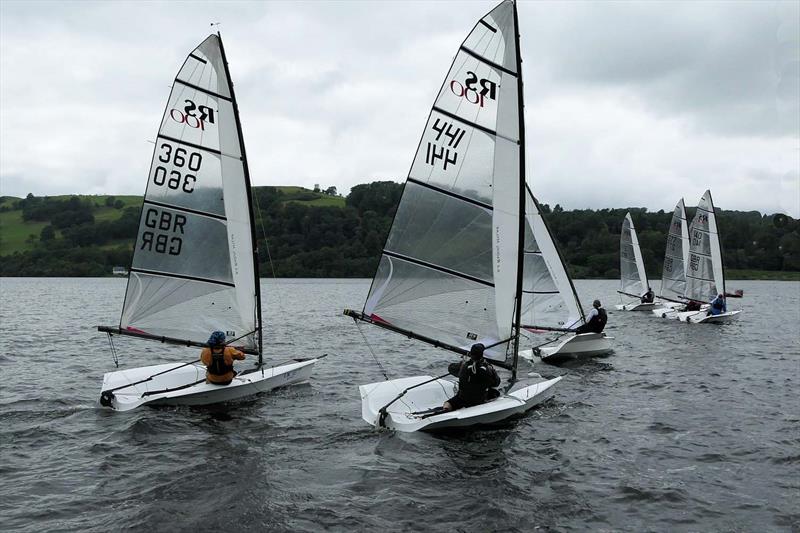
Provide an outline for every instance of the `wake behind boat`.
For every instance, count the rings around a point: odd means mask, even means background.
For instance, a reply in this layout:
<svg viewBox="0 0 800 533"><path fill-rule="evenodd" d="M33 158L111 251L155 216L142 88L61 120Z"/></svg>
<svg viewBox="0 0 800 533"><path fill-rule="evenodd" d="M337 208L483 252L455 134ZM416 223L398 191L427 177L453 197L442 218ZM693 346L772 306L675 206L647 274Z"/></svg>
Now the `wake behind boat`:
<svg viewBox="0 0 800 533"><path fill-rule="evenodd" d="M533 198L525 183L524 121L522 114L522 85L516 5L512 0L505 0L477 23L458 51L432 109L408 177L363 311L344 310L357 324L365 322L464 356L471 345L481 343L493 365L511 372L509 383L496 398L477 405L442 412L442 404L456 392L451 380L426 376L405 377L361 386L362 416L371 425L405 431L429 430L497 422L522 413L548 398L559 379L518 380L518 356L523 310L530 296L523 288L527 266L543 260L534 249L525 213Z"/></svg>
<svg viewBox="0 0 800 533"><path fill-rule="evenodd" d="M116 362L112 335L122 335L190 347L204 347L211 331L222 330L226 345L235 345L241 351L258 357L256 365L238 373L228 385L206 383L206 367L198 362L196 348L191 362L163 364L106 373L103 381L100 404L123 412L145 404L202 405L232 400L307 380L317 359L293 360L269 368L263 361L262 322L258 264L249 173L236 100L221 39L218 34L211 35L189 54L175 79L157 137L119 326L98 326L98 330L107 332Z"/></svg>

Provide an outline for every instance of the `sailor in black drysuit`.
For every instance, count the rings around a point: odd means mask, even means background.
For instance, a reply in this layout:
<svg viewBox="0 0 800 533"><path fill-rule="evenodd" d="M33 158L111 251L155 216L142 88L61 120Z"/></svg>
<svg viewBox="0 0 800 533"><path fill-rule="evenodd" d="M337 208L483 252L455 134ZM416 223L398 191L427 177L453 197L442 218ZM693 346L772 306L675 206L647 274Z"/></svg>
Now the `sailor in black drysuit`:
<svg viewBox="0 0 800 533"><path fill-rule="evenodd" d="M470 350L470 360L457 363L453 363L448 366L449 373L459 378L458 391L457 395L445 402L443 406L444 410L448 411L482 404L491 399L495 398L500 394L492 387L497 387L500 383L500 379L492 365L484 357L485 346L479 343L473 345Z"/></svg>
<svg viewBox="0 0 800 533"><path fill-rule="evenodd" d="M594 300L592 310L587 317L587 322L574 330L577 334L588 333L602 333L607 322L607 315L606 311L599 300Z"/></svg>

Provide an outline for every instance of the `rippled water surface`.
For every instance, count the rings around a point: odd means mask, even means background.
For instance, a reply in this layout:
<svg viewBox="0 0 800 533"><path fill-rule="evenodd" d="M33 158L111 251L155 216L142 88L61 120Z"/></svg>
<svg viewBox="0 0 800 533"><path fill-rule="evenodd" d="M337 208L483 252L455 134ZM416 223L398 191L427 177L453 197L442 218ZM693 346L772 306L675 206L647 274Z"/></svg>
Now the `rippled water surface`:
<svg viewBox="0 0 800 533"><path fill-rule="evenodd" d="M0 449L0 530L30 531L63 530L322 530L529 531L533 530L798 531L800 524L800 284L785 282L731 282L731 288L744 288L746 299L730 302L745 309L738 323L722 326L681 324L640 314L611 311L607 332L615 337L615 354L560 368L539 363L524 366L545 376L565 375L553 400L502 428L447 435L378 433L361 420L357 385L382 379L358 329L340 313L343 307L360 308L369 286L368 280L284 280L263 282L264 307L269 326L268 355L278 360L327 353L308 384L268 393L245 402L211 408L144 408L128 413L112 413L95 407L103 372L114 370L106 339L92 327L119 322L125 279L0 279ZM364 333L392 377L442 373L450 355L365 325ZM197 351L123 338L116 342L124 368L191 359ZM587 281L576 283L584 302L600 295L613 310L616 282Z"/></svg>

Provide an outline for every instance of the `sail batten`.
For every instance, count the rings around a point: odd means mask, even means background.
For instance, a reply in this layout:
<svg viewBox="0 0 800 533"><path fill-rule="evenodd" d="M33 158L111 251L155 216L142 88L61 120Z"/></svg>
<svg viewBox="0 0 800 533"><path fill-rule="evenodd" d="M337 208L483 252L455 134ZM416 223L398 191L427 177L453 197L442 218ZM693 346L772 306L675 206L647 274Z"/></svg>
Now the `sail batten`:
<svg viewBox="0 0 800 533"><path fill-rule="evenodd" d="M236 103L220 37L212 34L187 56L175 79L159 129L152 159L119 329L138 332L144 338L166 338L188 343L204 343L211 331L220 330L249 352L259 352L260 326L256 264L253 258L254 236L247 165Z"/></svg>

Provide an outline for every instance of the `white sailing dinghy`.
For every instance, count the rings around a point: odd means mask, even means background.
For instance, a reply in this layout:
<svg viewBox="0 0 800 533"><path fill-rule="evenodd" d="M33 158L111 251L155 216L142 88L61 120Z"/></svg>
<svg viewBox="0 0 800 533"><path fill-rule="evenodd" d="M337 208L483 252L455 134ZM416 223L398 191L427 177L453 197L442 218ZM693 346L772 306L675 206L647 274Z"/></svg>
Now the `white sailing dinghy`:
<svg viewBox="0 0 800 533"><path fill-rule="evenodd" d="M602 333L571 333L572 329L586 322L585 315L573 283L564 263L563 258L537 201L527 189L525 258L522 299L523 330L528 334L540 335L558 333L556 337L537 344L534 348L519 351L519 356L529 360L539 356L543 361L554 363L564 360L608 354L612 351L611 338Z"/></svg>
<svg viewBox="0 0 800 533"><path fill-rule="evenodd" d="M235 96L220 35L210 36L189 54L175 79L157 135L119 327L99 326L99 330L111 335L123 335L192 347L202 347L213 330L225 331L227 343L258 357L256 365L240 372L228 386L205 383L205 366L199 362L199 350L192 348L194 360L188 363L170 363L105 373L99 403L122 412L145 404L200 405L229 401L309 379L316 359L294 360L270 368L263 361L260 286L249 173Z"/></svg>
<svg viewBox="0 0 800 533"><path fill-rule="evenodd" d="M686 273L686 283L685 298L700 301L709 302L721 293L726 294L723 262L714 207L710 191L708 189L701 198L691 225L691 235ZM730 311L716 315L709 315L707 310L678 312L677 317L680 321L694 323L723 323L731 321L740 314L742 310Z"/></svg>
<svg viewBox="0 0 800 533"><path fill-rule="evenodd" d="M415 376L361 385L362 417L368 424L409 432L495 423L526 411L553 395L552 388L560 379L517 382L518 350L522 316L526 231L525 209L531 198L525 184L524 123L522 113L522 89L516 4L506 0L478 21L461 46L433 105L366 301L362 311L344 310L350 317L464 356L473 343L483 343L491 363L511 371L509 387L495 399L477 406L442 413L441 405L455 394L456 383L443 377Z"/></svg>
<svg viewBox="0 0 800 533"><path fill-rule="evenodd" d="M655 306L655 302L643 303L640 299L650 288L637 235L630 213L628 212L623 222L620 239L620 267L621 289L617 291L620 295L635 299L634 301L614 306L617 310L626 311L651 311Z"/></svg>
<svg viewBox="0 0 800 533"><path fill-rule="evenodd" d="M652 310L653 314L662 318L677 318L677 312L685 307L686 275L686 269L689 263L689 234L683 197L681 198L675 207L668 232L662 274L661 286L659 294L660 306Z"/></svg>

